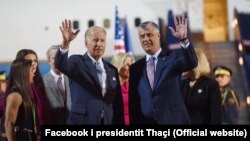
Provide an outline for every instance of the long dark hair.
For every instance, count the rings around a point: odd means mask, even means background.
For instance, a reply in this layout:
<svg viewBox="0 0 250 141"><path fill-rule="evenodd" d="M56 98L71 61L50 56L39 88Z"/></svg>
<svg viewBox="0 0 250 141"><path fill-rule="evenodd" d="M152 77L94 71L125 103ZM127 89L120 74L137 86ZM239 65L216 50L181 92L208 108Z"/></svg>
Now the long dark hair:
<svg viewBox="0 0 250 141"><path fill-rule="evenodd" d="M31 108L33 101L32 103L32 99L31 95L32 91L30 85L30 69L32 65L32 61L23 59L17 59L13 61L11 65L9 77L7 89L7 94L11 93L13 90L19 92L22 98L22 103L24 106L26 113L27 111L27 110Z"/></svg>
<svg viewBox="0 0 250 141"><path fill-rule="evenodd" d="M39 61L38 63L37 61L37 66L34 78L33 81L34 79L34 84L40 89L42 93L45 93L45 87L42 76L40 72L39 65ZM25 59L25 55L26 56L29 54L34 54L36 56L38 62L38 58L38 57L35 51L34 51L30 49L23 49L19 50L16 56L16 59Z"/></svg>

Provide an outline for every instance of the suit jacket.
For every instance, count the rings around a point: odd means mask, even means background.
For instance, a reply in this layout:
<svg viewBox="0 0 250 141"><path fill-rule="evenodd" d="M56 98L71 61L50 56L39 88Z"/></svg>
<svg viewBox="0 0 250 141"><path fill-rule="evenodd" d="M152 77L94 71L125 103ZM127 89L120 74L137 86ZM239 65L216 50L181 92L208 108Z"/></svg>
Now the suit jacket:
<svg viewBox="0 0 250 141"><path fill-rule="evenodd" d="M61 51L58 51L55 58L55 65L58 69L69 77L72 81L71 86L70 84L72 102L72 106L68 121L68 124L101 124L102 120L104 120L104 124L124 124L123 110L122 97L121 91L117 69L109 63L103 60L105 70L107 75L106 88L106 93L104 97L102 95L102 90L98 78L96 70L92 61L86 53L82 56L83 55L73 55L68 58L68 52L62 55Z"/></svg>
<svg viewBox="0 0 250 141"><path fill-rule="evenodd" d="M190 116L191 122L193 124L221 124L222 122L222 109L221 98L220 89L218 84L217 81L213 80L203 76L198 79L197 80L193 87L189 88L189 79L184 80L183 82L182 89L185 102Z"/></svg>
<svg viewBox="0 0 250 141"><path fill-rule="evenodd" d="M184 48L177 50L172 51L169 53L163 50L159 55L154 79L154 87L155 88L151 89L149 81L147 77L146 66L146 57L139 60L131 66L130 71L129 107L130 117L131 124L189 124L190 122L186 107L181 94L180 85L180 76L182 72L192 69L197 66L197 58L194 50L191 44L188 48L184 49Z"/></svg>
<svg viewBox="0 0 250 141"><path fill-rule="evenodd" d="M43 76L43 79L45 84L46 92L49 103L49 111L51 116L52 124L66 124L66 122L68 118L70 109L71 109L71 97L70 92L69 81L68 77L64 75L64 81L66 96L66 102L63 101L62 97L61 97L55 81L53 75L49 72Z"/></svg>

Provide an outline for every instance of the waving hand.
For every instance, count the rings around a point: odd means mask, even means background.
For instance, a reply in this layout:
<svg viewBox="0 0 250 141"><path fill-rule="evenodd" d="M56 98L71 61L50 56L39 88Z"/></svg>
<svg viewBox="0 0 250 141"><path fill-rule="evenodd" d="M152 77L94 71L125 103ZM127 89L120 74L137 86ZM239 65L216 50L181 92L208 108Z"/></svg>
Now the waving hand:
<svg viewBox="0 0 250 141"><path fill-rule="evenodd" d="M180 15L178 16L174 16L174 21L176 29L176 32L173 27L168 27L170 30L173 36L180 40L186 39L187 37L187 23L188 25L187 19L184 15Z"/></svg>
<svg viewBox="0 0 250 141"><path fill-rule="evenodd" d="M71 21L66 19L61 23L63 24L59 27L63 37L62 48L65 49L69 48L69 45L71 41L75 39L77 35L80 31L81 30L75 30L77 31L73 32L72 25Z"/></svg>

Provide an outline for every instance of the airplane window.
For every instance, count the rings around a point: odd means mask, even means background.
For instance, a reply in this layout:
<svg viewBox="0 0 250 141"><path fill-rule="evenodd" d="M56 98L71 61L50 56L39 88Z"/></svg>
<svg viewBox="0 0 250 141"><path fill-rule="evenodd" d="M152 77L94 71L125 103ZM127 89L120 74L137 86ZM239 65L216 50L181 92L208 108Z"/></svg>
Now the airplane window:
<svg viewBox="0 0 250 141"><path fill-rule="evenodd" d="M141 23L141 19L137 17L136 19L135 17L135 26L138 27L139 27L139 26Z"/></svg>
<svg viewBox="0 0 250 141"><path fill-rule="evenodd" d="M110 20L108 19L104 19L103 24L103 25L105 28L109 28L110 26Z"/></svg>
<svg viewBox="0 0 250 141"><path fill-rule="evenodd" d="M88 27L94 26L95 25L94 20L89 20L88 23Z"/></svg>
<svg viewBox="0 0 250 141"><path fill-rule="evenodd" d="M73 29L75 30L79 29L79 21L75 20L73 22Z"/></svg>

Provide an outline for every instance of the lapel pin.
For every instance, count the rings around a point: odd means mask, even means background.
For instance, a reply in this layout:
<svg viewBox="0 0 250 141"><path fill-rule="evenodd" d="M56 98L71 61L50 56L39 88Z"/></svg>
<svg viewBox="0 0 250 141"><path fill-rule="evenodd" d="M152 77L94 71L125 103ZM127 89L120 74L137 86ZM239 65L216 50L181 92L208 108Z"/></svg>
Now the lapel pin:
<svg viewBox="0 0 250 141"><path fill-rule="evenodd" d="M202 93L202 89L198 89L198 92L199 94Z"/></svg>

